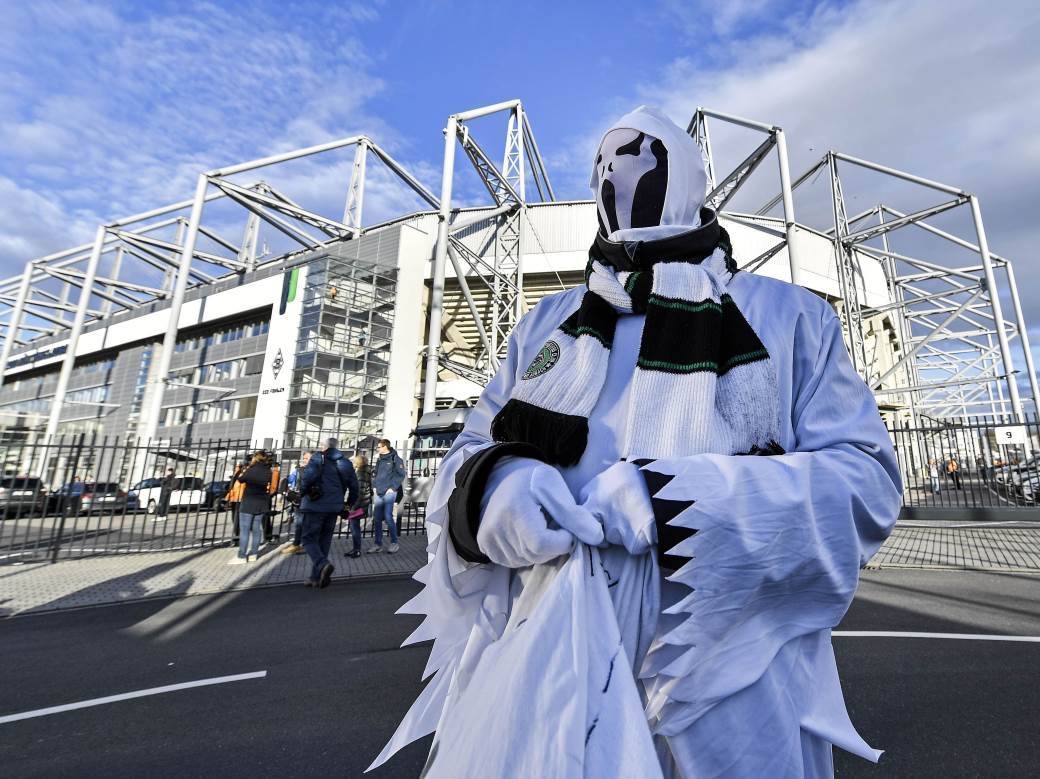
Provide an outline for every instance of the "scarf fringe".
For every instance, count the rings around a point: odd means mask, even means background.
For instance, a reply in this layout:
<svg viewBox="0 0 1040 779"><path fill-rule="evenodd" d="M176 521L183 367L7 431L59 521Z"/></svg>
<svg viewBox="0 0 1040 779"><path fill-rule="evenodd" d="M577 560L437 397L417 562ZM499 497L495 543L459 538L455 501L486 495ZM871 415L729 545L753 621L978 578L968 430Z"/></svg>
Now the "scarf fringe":
<svg viewBox="0 0 1040 779"><path fill-rule="evenodd" d="M588 436L588 420L584 417L556 412L514 398L509 400L496 416L491 425L492 438L497 441L522 441L532 444L541 450L548 464L566 467L577 465L586 447Z"/></svg>

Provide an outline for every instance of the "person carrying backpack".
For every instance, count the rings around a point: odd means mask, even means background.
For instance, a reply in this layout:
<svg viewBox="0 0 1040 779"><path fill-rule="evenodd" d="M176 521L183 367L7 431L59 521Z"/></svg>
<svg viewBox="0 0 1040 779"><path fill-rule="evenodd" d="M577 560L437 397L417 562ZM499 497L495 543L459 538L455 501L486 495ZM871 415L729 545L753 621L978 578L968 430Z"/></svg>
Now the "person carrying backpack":
<svg viewBox="0 0 1040 779"><path fill-rule="evenodd" d="M358 484L352 463L337 449L338 441L334 438L328 438L321 452L314 452L300 479L302 523L302 545L312 561L311 574L305 586L323 588L328 586L335 568L328 558L337 519L345 504L352 505L358 497Z"/></svg>

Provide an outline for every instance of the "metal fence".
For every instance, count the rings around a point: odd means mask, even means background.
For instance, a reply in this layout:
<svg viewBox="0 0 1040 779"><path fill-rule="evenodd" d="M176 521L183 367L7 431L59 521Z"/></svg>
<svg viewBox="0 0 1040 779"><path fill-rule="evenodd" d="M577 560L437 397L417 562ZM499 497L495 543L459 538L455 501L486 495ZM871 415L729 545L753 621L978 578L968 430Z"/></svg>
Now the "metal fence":
<svg viewBox="0 0 1040 779"><path fill-rule="evenodd" d="M229 545L236 535L237 505L226 499L235 468L248 459L256 447L245 440L192 441L173 444L76 435L42 443L0 439L0 564L50 561L78 557ZM426 499L447 445L428 441L418 446L412 441L395 447L407 465L403 499L395 509L399 534L424 533ZM285 499L284 482L306 450L279 447L268 442L264 448L273 453L279 472L280 489L273 499L272 513L265 525L265 541L276 542L292 539L294 509ZM373 466L377 457L375 438L357 448ZM362 522L363 536L372 536L371 512ZM337 523L336 535L349 533L348 522ZM160 481L171 470L173 479L164 491Z"/></svg>
<svg viewBox="0 0 1040 779"><path fill-rule="evenodd" d="M66 558L227 545L235 535L236 506L225 499L236 466L248 459L256 447L246 440L219 440L164 443L82 435L60 438L44 443L0 438L0 563L54 561ZM904 483L903 507L933 509L1034 509L1040 505L1040 421L1034 414L1024 422L996 423L989 419L970 418L890 428ZM395 447L407 464L403 499L396 509L397 530L404 535L425 532L426 499L451 438L410 440ZM293 512L280 489L264 532L271 542L291 539ZM266 443L283 479L298 465L305 450ZM354 447L372 463L378 458L374 437ZM159 480L172 469L174 481L165 496ZM371 514L362 523L363 536L372 536ZM337 536L350 532L346 521L337 525ZM160 510L163 502L169 503L164 520Z"/></svg>
<svg viewBox="0 0 1040 779"><path fill-rule="evenodd" d="M1022 422L996 422L991 419L972 417L923 422L914 427L908 424L890 429L904 483L904 508L1027 509L1040 505L1040 428L1036 414Z"/></svg>

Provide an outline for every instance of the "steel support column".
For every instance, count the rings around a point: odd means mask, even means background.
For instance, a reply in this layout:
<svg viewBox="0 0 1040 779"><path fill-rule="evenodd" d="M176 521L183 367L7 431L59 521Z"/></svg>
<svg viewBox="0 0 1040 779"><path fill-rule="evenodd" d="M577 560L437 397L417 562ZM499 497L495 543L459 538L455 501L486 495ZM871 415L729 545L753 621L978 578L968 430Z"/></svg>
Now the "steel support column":
<svg viewBox="0 0 1040 779"><path fill-rule="evenodd" d="M124 253L124 246L118 246L115 251L113 262L110 272L110 278L114 281L118 281ZM112 299L104 298L102 306L102 311L106 317L111 314L112 306Z"/></svg>
<svg viewBox="0 0 1040 779"><path fill-rule="evenodd" d="M445 273L449 236L454 165L458 115L452 115L448 119L445 135L445 144L440 199L438 232L432 267L433 275L428 316L428 341L422 410L426 412L435 410L441 345Z"/></svg>
<svg viewBox="0 0 1040 779"><path fill-rule="evenodd" d="M1040 413L1040 394L1028 332L1017 288L1013 267L1010 262L1005 262L1004 266L1007 275L1015 317L1027 372L1030 389L1035 413Z"/></svg>
<svg viewBox="0 0 1040 779"><path fill-rule="evenodd" d="M104 224L97 228L94 245L86 267L77 307L67 343L66 351L63 358L45 432L45 440L50 441L56 434L75 360L78 343L88 311L95 279L103 250L107 229Z"/></svg>
<svg viewBox="0 0 1040 779"><path fill-rule="evenodd" d="M779 170L787 246L791 279L791 284L800 284L800 275L795 238L797 234L787 149L785 135L783 129L777 128L774 133L779 164Z"/></svg>
<svg viewBox="0 0 1040 779"><path fill-rule="evenodd" d="M147 441L155 438L159 426L166 383L177 339L180 315L190 274L190 269L205 201L208 178L204 173L199 175L195 194L175 280L168 321L156 370L153 388L146 410L142 413L141 438Z"/></svg>
<svg viewBox="0 0 1040 779"><path fill-rule="evenodd" d="M1008 391L1016 421L1025 422L1015 375L1014 364L1007 336L999 294L985 230L977 197L971 194L969 201L978 241L979 251L985 276L988 294L993 312L995 329L1007 379Z"/></svg>
<svg viewBox="0 0 1040 779"><path fill-rule="evenodd" d="M19 331L30 291L32 277L34 272L34 260L26 263L19 287L8 328L0 354L0 386L3 385L7 364Z"/></svg>
<svg viewBox="0 0 1040 779"><path fill-rule="evenodd" d="M349 227L359 231L362 227L364 190L365 184L367 153L369 145L367 138L362 138L356 146L342 222Z"/></svg>
<svg viewBox="0 0 1040 779"><path fill-rule="evenodd" d="M255 213L249 212L248 214L241 244L237 257L240 262L244 263L244 269L247 273L256 270L256 257L260 223L260 218Z"/></svg>

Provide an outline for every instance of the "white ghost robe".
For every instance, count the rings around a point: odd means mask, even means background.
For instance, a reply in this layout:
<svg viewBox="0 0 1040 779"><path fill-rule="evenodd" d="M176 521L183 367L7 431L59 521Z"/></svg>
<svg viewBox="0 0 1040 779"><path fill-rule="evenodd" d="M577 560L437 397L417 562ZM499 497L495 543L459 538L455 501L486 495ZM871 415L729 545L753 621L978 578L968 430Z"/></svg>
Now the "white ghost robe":
<svg viewBox="0 0 1040 779"><path fill-rule="evenodd" d="M876 762L881 753L868 746L852 726L843 700L829 634L852 602L860 570L888 536L900 507L902 486L893 449L870 391L852 367L835 313L822 298L789 283L741 272L728 284L728 291L769 352L777 373L782 454L769 456L698 455L657 460L645 466L668 480L653 497L685 507L667 523L697 532L666 552L691 559L664 580L646 580L658 574L652 553L625 565L628 578L620 588L645 602L618 608L618 626L576 626L594 637L623 635L630 670L639 678L646 728L652 733L660 764L603 774L603 762L577 756L559 777L831 777L831 744ZM425 588L399 612L425 615L425 620L404 644L434 640L424 677L430 680L373 767L413 740L435 731L452 693L479 672L483 652L502 639L532 569L515 572L494 564L469 564L457 556L444 529L456 470L470 455L493 444L489 425L551 333L580 303L585 286L544 298L514 329L507 355L442 464L427 507L431 562L415 575ZM630 380L636 366L643 316L629 314L618 319L605 385L589 420L588 445L578 465L560 470L575 497L591 479L619 461L623 452ZM472 776L465 754L439 755L433 763L456 777ZM539 710L524 715L551 731L560 710ZM542 677L537 685L581 685L577 674L566 679ZM618 546L603 551L604 560L628 554ZM643 743L637 739L629 748L643 755ZM641 409L653 425L655 408Z"/></svg>

